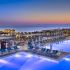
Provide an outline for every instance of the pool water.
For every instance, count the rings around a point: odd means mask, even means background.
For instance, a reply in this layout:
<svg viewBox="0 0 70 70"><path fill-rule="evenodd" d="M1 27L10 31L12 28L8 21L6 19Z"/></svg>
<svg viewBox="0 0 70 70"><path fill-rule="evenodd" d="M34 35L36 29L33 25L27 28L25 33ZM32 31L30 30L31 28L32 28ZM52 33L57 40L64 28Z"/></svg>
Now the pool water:
<svg viewBox="0 0 70 70"><path fill-rule="evenodd" d="M62 59L58 61L47 58L40 56L28 53L24 52L20 52L20 53L13 54L7 57L1 58L0 59L0 70L70 70L70 55L68 55L62 58ZM68 41L63 41L63 42L56 44L58 43L54 43L53 45L53 49L57 49L58 50L63 49L63 51L68 52L70 52L70 40L66 40ZM44 45L47 47L49 47L49 45Z"/></svg>
<svg viewBox="0 0 70 70"><path fill-rule="evenodd" d="M52 43L52 49L55 50L61 50L65 52L70 52L70 40L64 40L64 41L56 43ZM50 45L46 45L43 47L50 48Z"/></svg>

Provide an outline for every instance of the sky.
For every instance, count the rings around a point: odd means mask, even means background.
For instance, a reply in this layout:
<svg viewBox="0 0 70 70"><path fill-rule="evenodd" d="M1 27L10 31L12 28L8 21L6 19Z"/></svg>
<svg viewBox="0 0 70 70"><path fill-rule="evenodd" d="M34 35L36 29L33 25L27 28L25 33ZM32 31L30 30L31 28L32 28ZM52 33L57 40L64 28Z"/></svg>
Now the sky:
<svg viewBox="0 0 70 70"><path fill-rule="evenodd" d="M0 0L0 25L25 25L40 24L69 24L70 22L70 0Z"/></svg>

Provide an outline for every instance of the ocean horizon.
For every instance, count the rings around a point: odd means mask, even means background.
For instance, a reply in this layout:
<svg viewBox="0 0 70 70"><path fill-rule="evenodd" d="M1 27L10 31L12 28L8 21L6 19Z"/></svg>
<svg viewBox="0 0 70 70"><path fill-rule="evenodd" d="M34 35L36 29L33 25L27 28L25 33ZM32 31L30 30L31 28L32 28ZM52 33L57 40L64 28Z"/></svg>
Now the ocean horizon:
<svg viewBox="0 0 70 70"><path fill-rule="evenodd" d="M7 29L14 29L19 32L31 32L44 30L56 29L69 28L70 28L70 24L39 24L41 25L37 24L39 25L3 25L5 26L1 25L0 26L0 30Z"/></svg>

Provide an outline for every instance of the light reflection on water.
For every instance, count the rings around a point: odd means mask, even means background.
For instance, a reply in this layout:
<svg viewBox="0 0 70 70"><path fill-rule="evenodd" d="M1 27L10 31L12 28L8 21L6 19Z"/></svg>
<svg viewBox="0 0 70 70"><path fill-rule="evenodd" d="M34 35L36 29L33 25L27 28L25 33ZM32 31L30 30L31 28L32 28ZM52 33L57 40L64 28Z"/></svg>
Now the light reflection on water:
<svg viewBox="0 0 70 70"><path fill-rule="evenodd" d="M70 40L66 40L58 43L53 43L52 46L53 48L51 49L56 50L61 50L66 52L70 52ZM46 48L50 48L50 45L46 45L45 44Z"/></svg>

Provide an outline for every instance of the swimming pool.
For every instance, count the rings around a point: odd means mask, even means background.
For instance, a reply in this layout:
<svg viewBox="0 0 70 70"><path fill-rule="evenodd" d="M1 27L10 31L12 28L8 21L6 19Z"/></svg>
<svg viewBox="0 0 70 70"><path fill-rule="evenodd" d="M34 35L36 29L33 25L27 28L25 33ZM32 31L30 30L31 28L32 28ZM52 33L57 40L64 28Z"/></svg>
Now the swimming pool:
<svg viewBox="0 0 70 70"><path fill-rule="evenodd" d="M44 57L32 54L25 52L19 52L21 53L17 53L9 56L8 57L0 58L0 70L70 70L70 55L68 55L62 58L62 59L58 61L54 60ZM57 50L63 49L63 51L70 52L70 40L66 40L68 41L63 41L63 42L56 44L58 43L54 43L53 45L53 49L59 49ZM48 47L50 46L48 45L44 45Z"/></svg>
<svg viewBox="0 0 70 70"><path fill-rule="evenodd" d="M19 52L21 53L17 53L7 57L3 58L0 59L0 70L70 70L70 55L67 56L63 58L59 61L54 60L47 58L36 55L31 54L24 52Z"/></svg>
<svg viewBox="0 0 70 70"><path fill-rule="evenodd" d="M56 43L52 43L52 49L55 50L63 50L65 52L70 52L70 40L66 40ZM49 48L50 48L50 47L49 43L48 45L44 45L44 47Z"/></svg>

